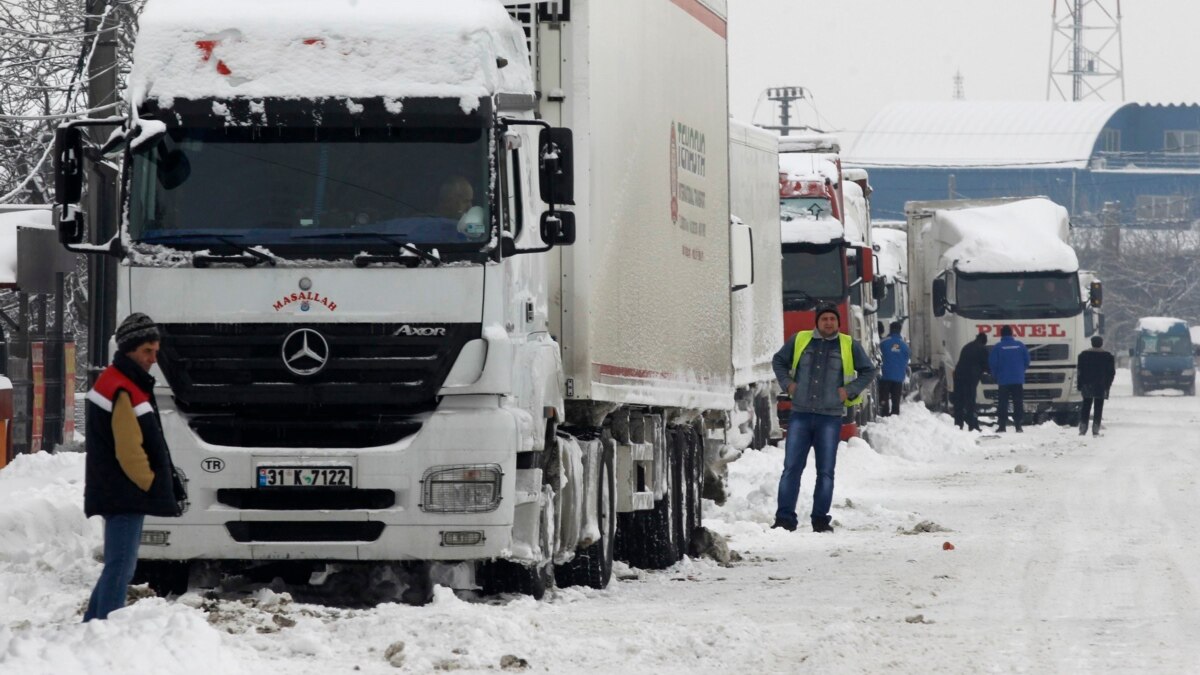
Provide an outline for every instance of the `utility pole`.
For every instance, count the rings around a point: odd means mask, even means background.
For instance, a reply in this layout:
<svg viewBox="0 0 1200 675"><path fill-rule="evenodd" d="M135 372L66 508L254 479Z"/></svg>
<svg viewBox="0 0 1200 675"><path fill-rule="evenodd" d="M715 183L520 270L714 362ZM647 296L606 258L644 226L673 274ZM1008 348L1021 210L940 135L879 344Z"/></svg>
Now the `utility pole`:
<svg viewBox="0 0 1200 675"><path fill-rule="evenodd" d="M772 116L779 121L778 125L763 125L762 128L778 131L781 136L788 136L791 130L802 131L811 131L819 133L823 131L807 125L792 126L792 105L799 101L812 98L810 93L806 88L799 86L789 86L783 87L767 88L765 98L777 106L777 115Z"/></svg>
<svg viewBox="0 0 1200 675"><path fill-rule="evenodd" d="M86 31L96 42L88 70L88 107L93 108L118 102L117 28L119 8L115 6L106 14L109 3L117 0L85 0L87 15ZM89 255L88 260L88 377L89 387L108 362L107 348L108 338L115 330L115 317L111 310L116 293L116 262L111 256ZM117 204L117 174L100 163L91 163L87 182L86 211L92 240L99 243L107 241L117 234L117 213L113 205ZM113 127L91 127L92 141L103 142L112 131Z"/></svg>
<svg viewBox="0 0 1200 675"><path fill-rule="evenodd" d="M1125 100L1125 91L1120 0L1052 0L1052 32L1047 90L1047 101L1056 98L1071 101L1093 99L1104 100L1115 95L1119 88L1119 100Z"/></svg>

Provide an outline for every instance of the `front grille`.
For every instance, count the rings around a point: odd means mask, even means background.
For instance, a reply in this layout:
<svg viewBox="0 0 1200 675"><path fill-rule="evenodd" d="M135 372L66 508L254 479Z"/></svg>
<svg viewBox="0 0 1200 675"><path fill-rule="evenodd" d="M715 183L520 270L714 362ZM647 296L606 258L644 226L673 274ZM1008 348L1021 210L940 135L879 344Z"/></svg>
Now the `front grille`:
<svg viewBox="0 0 1200 675"><path fill-rule="evenodd" d="M1053 344L1028 344L1027 347L1029 349L1031 361L1035 362L1042 361L1064 361L1070 359L1070 345L1061 343L1055 343Z"/></svg>
<svg viewBox="0 0 1200 675"><path fill-rule="evenodd" d="M362 541L368 542L377 540L385 527L384 523L373 521L323 521L301 522L243 521L225 523L227 530L236 542L332 542Z"/></svg>
<svg viewBox="0 0 1200 675"><path fill-rule="evenodd" d="M388 509L396 503L395 491L379 489L274 488L249 488L237 489L225 488L217 490L217 499L221 504L241 509L276 510L327 510Z"/></svg>
<svg viewBox="0 0 1200 675"><path fill-rule="evenodd" d="M188 415L191 428L207 443L245 447L365 447L393 443L420 428L411 416L434 408L436 395L465 343L481 337L481 324L414 325L410 324L286 324L161 324L162 340L159 362L174 395L177 408ZM284 365L283 342L301 327L317 331L329 346L324 368L312 375L296 374ZM416 333L439 333L427 337Z"/></svg>
<svg viewBox="0 0 1200 675"><path fill-rule="evenodd" d="M1033 401L1051 400L1062 397L1063 389L1030 389L1026 388L1023 392L1023 401ZM998 399L998 389L990 389L984 391L984 398L994 401Z"/></svg>
<svg viewBox="0 0 1200 675"><path fill-rule="evenodd" d="M1065 382L1066 378L1066 374L1062 372L1040 371L1031 371L1026 371L1026 384L1061 384Z"/></svg>

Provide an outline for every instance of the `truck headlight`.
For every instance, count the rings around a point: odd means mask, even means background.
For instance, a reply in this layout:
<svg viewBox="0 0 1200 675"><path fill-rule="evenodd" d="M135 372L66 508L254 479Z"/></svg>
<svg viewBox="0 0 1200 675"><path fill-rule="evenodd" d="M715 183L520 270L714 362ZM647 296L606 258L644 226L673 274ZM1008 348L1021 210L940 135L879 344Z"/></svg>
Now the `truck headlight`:
<svg viewBox="0 0 1200 675"><path fill-rule="evenodd" d="M422 479L422 501L420 508L427 512L452 513L474 513L489 512L498 508L501 498L502 473L499 464L436 466L426 471Z"/></svg>
<svg viewBox="0 0 1200 675"><path fill-rule="evenodd" d="M1185 369L1180 373L1184 376L1194 376L1196 372L1194 368L1187 368L1189 369Z"/></svg>

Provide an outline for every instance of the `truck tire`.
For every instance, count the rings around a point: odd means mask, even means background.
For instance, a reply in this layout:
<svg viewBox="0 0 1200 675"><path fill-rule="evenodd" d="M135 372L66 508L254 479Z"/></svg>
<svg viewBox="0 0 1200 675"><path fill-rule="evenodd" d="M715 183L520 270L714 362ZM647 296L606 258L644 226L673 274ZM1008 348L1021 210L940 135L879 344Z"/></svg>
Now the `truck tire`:
<svg viewBox="0 0 1200 675"><path fill-rule="evenodd" d="M526 565L514 561L498 559L479 564L476 571L476 580L484 595L494 595L502 593L517 593L530 596L540 601L554 582L554 566L549 562L533 565Z"/></svg>
<svg viewBox="0 0 1200 675"><path fill-rule="evenodd" d="M705 478L703 425L698 424L687 429L684 457L685 494L684 521L684 545L681 554L688 549L691 536L701 525L702 504L703 500L702 489ZM770 415L770 401L765 399L768 413ZM766 427L769 431L769 420Z"/></svg>
<svg viewBox="0 0 1200 675"><path fill-rule="evenodd" d="M754 403L756 441L752 448L760 450L770 445L772 405L770 397L763 395L755 396Z"/></svg>
<svg viewBox="0 0 1200 675"><path fill-rule="evenodd" d="M187 592L191 566L189 561L151 560L139 560L131 584L147 584L156 595L163 598L173 595L181 595Z"/></svg>
<svg viewBox="0 0 1200 675"><path fill-rule="evenodd" d="M614 550L614 540L616 533L616 491L613 454L610 444L605 444L601 464L601 471L599 483L597 511L599 519L600 539L589 547L577 551L574 559L567 563L555 567L555 580L558 587L585 586L598 589L606 588L611 579Z"/></svg>

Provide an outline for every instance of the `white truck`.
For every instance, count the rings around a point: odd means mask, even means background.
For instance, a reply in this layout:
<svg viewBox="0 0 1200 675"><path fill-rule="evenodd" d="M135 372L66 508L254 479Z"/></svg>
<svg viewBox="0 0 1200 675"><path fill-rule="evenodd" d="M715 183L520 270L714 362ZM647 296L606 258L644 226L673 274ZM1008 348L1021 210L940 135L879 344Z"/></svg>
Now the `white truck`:
<svg viewBox="0 0 1200 675"><path fill-rule="evenodd" d="M875 278L881 279L885 292L878 302L877 318L885 335L891 322L897 321L901 323L901 335L906 343L911 342L908 324L908 312L907 235L902 222L884 223L877 222L872 229L874 246L877 251L879 263Z"/></svg>
<svg viewBox="0 0 1200 675"><path fill-rule="evenodd" d="M722 0L575 0L569 3L468 0L332 3L149 0L142 19L127 90L132 115L99 152L86 144L80 130L114 119L73 123L59 129L56 154L60 238L72 248L120 258L113 313L146 312L163 330L157 397L173 458L187 476L190 504L181 518L146 520L138 572L160 591L181 591L197 561L237 567L281 563L298 580L322 562L408 561L418 602L428 598L428 573L466 575L485 590L542 593L550 583L606 586L614 554L638 566L663 567L679 559L699 521L705 456L728 459L736 401L763 395L762 344L735 345L735 324L779 313L779 304L739 302L763 281L778 280L779 256L758 233L763 215L749 202L775 191L777 176L748 195L742 223L731 222L725 12ZM77 206L82 175L100 151L120 162L122 226L109 243L85 243L86 220ZM774 163L772 147L746 132L739 142L750 150L754 163Z"/></svg>
<svg viewBox="0 0 1200 675"><path fill-rule="evenodd" d="M953 392L953 371L962 347L979 333L987 334L993 346L1006 324L1029 347L1032 361L1024 387L1025 414L1036 420L1047 416L1065 424L1075 424L1081 399L1075 383L1076 355L1086 347L1077 256L1069 244L1069 220L1065 208L1044 198L910 202L906 203L912 364L924 402L933 409L946 408ZM995 407L997 393L995 383L986 377L976 399L981 408Z"/></svg>

